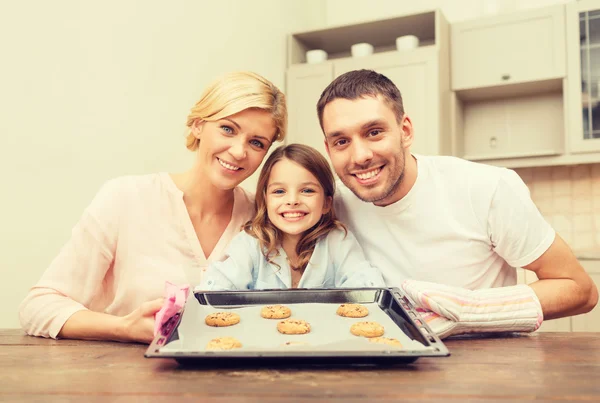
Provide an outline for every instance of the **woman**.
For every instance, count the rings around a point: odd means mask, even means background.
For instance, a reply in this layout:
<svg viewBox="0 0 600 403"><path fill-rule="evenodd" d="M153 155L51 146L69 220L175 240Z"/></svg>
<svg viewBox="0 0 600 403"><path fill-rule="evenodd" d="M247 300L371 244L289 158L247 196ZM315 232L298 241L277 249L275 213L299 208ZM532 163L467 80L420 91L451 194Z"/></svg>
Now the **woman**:
<svg viewBox="0 0 600 403"><path fill-rule="evenodd" d="M28 334L37 336L149 343L153 337L154 314L161 308L165 282L198 284L202 271L210 262L222 259L227 245L253 215L253 197L237 186L258 168L272 143L284 139L286 128L287 114L284 95L271 83L259 75L244 72L227 74L210 84L188 117L187 148L196 153L195 163L188 172L177 174L164 173L117 178L104 185L73 230L72 236L22 303L19 310L22 327Z"/></svg>

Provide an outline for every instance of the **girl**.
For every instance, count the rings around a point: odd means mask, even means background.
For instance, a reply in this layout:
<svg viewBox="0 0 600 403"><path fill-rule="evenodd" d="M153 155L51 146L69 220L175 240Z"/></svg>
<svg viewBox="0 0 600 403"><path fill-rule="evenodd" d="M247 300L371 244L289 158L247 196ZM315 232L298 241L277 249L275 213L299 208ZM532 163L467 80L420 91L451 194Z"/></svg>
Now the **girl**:
<svg viewBox="0 0 600 403"><path fill-rule="evenodd" d="M153 338L155 314L163 304L162 296L166 281L176 284L200 282L202 269L212 261L222 259L226 246L254 212L253 197L237 186L258 168L272 143L284 139L287 115L284 95L270 81L254 73L243 72L224 75L209 85L187 118L188 129L187 148L196 154L194 163L187 172L175 174L160 173L116 178L105 184L72 231L72 236L20 306L21 325L27 333L34 336L148 342Z"/></svg>
<svg viewBox="0 0 600 403"><path fill-rule="evenodd" d="M198 289L207 290L243 290L283 288L379 287L385 285L380 272L369 264L355 238L336 218L332 204L335 188L334 178L327 162L321 154L311 147L299 144L278 147L268 158L259 176L255 204L257 212L255 218L244 225L244 230L233 239L226 253L228 257L225 261L212 263Z"/></svg>

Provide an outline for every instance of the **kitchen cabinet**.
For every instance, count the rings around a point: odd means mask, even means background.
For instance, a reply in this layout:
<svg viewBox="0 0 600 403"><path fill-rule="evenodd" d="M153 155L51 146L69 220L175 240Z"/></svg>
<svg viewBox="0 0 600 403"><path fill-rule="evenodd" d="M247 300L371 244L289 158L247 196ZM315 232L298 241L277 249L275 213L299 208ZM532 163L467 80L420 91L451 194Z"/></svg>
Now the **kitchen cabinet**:
<svg viewBox="0 0 600 403"><path fill-rule="evenodd" d="M596 163L600 160L600 0L580 0L557 6L565 8L565 28L566 74L561 84L559 78L513 84L457 90L453 104L453 131L456 138L458 155L468 159L481 160L489 164L511 168ZM496 110L493 114L476 111L477 106L483 108L482 103L493 102L502 98L509 103L525 95L532 100L545 98L546 114L533 114L531 127L540 127L529 132L538 138L528 147L529 151L516 149L506 143L507 129L500 130L500 135L473 128L489 127L499 120L500 110ZM488 150L485 144L495 137L496 151ZM512 137L516 140L520 138L527 144L531 136L524 134ZM545 125L543 115L554 121L551 125ZM562 98L563 114L556 108ZM475 119L468 115L474 107ZM547 133L548 143L543 143L542 138ZM550 15L550 11L536 10L540 13ZM551 102L546 95L553 95L556 99ZM465 128L465 119L469 119L470 127ZM510 119L506 119L512 130L514 125ZM481 131L483 138L476 138ZM562 125L558 119L564 120Z"/></svg>
<svg viewBox="0 0 600 403"><path fill-rule="evenodd" d="M573 153L587 153L600 151L600 0L583 0L567 4L567 19L568 63L570 107L570 139L569 150Z"/></svg>
<svg viewBox="0 0 600 403"><path fill-rule="evenodd" d="M543 94L505 99L498 99L475 102L466 102L463 107L463 158L471 160L480 160L504 158L539 156L560 154L563 150L565 125L562 94L558 93Z"/></svg>
<svg viewBox="0 0 600 403"><path fill-rule="evenodd" d="M316 104L322 92L333 79L333 63L328 62L316 65L300 64L291 66L288 70L286 79L287 83L286 87L288 106L288 128L287 143L302 143L313 147L325 155L324 136L320 126L316 110Z"/></svg>
<svg viewBox="0 0 600 403"><path fill-rule="evenodd" d="M454 24L452 30L452 126L455 155L467 159L511 167L510 160L561 156L565 153L565 135L568 125L567 91L568 83L566 75L565 5L558 5L537 9L517 12Z"/></svg>
<svg viewBox="0 0 600 403"><path fill-rule="evenodd" d="M564 5L559 5L484 18L453 24L451 29L452 55L452 89L456 91L477 88L561 78L566 75L565 54L565 14Z"/></svg>
<svg viewBox="0 0 600 403"><path fill-rule="evenodd" d="M332 28L290 35L288 46L288 66L286 80L286 90L289 106L289 118L288 143L298 142L310 145L324 153L323 136L316 114L316 105L321 93L332 79L348 71L360 69L371 69L385 75L396 84L402 94L405 111L410 118L415 129L415 141L410 150L417 154L440 155L452 155L450 119L449 25L439 10L377 21ZM396 37L409 34L416 35L420 40L420 47L402 52L394 49ZM350 57L348 52L352 43L367 42L374 45L375 50L372 55L358 58ZM306 64L304 58L305 51L316 48L324 49L329 55L329 61L319 64Z"/></svg>

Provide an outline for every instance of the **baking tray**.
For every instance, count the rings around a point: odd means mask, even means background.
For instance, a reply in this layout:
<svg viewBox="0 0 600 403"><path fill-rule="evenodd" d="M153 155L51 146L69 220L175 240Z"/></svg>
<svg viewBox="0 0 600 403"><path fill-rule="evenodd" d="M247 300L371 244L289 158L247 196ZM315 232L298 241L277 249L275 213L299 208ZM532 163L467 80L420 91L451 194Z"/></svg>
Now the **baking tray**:
<svg viewBox="0 0 600 403"><path fill-rule="evenodd" d="M420 317L409 301L398 288L361 288L357 289L312 289L237 291L203 291L195 290L183 309L164 324L146 351L145 358L169 358L177 360L181 364L208 365L263 365L272 364L295 365L391 365L412 363L420 357L442 357L450 355L448 349ZM282 335L276 329L278 319L264 319L258 314L264 305L284 304L292 309L292 318L307 320L311 325L311 332L305 335ZM385 327L384 337L394 337L402 342L402 347L371 343L365 338L352 335L349 330L352 324L361 321L377 321ZM205 316L215 311L233 311L241 316L240 324L226 327L209 327L204 322ZM204 350L207 342L213 338L226 336L236 337L244 346L240 349L217 351ZM336 315L337 306L344 303L358 303L369 307L369 316L362 318L347 318Z"/></svg>

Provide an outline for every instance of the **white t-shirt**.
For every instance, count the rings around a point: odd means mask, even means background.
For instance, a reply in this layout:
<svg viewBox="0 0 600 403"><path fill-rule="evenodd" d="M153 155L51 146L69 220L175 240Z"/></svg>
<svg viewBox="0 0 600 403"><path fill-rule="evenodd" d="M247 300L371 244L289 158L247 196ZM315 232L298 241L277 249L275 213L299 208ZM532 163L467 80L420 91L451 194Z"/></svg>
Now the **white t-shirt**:
<svg viewBox="0 0 600 403"><path fill-rule="evenodd" d="M415 155L418 167L417 181L407 195L396 203L383 207L361 201L339 181L335 202L336 213L355 235L371 263L380 269L388 286L398 287L407 278L447 284L472 289L478 289L512 285L516 283L516 268L531 264L550 247L555 237L555 232L542 216L531 199L528 188L514 171L472 162L453 157Z"/></svg>

